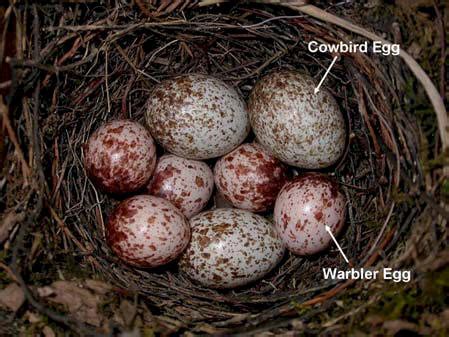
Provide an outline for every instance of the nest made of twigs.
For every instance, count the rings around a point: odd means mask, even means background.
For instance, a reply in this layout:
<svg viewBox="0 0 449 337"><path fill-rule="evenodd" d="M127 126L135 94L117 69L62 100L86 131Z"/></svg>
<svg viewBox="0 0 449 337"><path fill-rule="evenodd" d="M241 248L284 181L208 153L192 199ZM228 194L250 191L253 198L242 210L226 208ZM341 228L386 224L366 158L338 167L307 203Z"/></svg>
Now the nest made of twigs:
<svg viewBox="0 0 449 337"><path fill-rule="evenodd" d="M10 101L21 102L22 109L10 109L19 148L26 150L9 161L20 169L10 178L4 201L5 207L11 207L19 197L30 223L29 231L40 221L47 223L42 229L49 259L63 268L68 256L86 271L132 293L136 293L169 331L226 332L244 332L261 325L266 331L276 326L276 319L298 314L298 308L328 301L353 283L323 280L320 272L323 267L347 267L335 248L312 257L286 256L279 267L263 280L246 287L229 291L214 291L197 285L178 272L175 264L155 270L139 270L124 265L111 252L104 241L104 224L112 208L119 200L96 189L87 177L82 164L82 145L93 131L106 120L122 117L143 121L146 100L153 86L166 78L187 73L207 73L218 77L235 86L246 99L256 80L271 70L279 67L298 69L313 76L318 82L332 59L332 55L307 53L307 43L312 40L330 42L364 40L343 29L320 21L294 10L274 6L247 4L177 11L165 16L143 14L141 0L136 8L125 1L117 1L112 9L91 5L67 7L52 5L24 6L20 8L23 20L29 20L30 36L23 58L14 64L18 80L15 94ZM407 71L401 61L393 56L385 57L368 54L341 55L325 84L337 100L346 117L348 126L348 147L343 159L326 173L335 175L348 199L347 228L339 240L353 266L366 267L382 264L398 265L408 232L420 209L420 199L409 197L423 190L424 182L419 163L419 134L417 125L409 111L404 110L402 89ZM33 193L22 190L23 177L27 177ZM196 5L191 2L178 10ZM47 273L54 276L56 266ZM21 257L19 247L14 259Z"/></svg>

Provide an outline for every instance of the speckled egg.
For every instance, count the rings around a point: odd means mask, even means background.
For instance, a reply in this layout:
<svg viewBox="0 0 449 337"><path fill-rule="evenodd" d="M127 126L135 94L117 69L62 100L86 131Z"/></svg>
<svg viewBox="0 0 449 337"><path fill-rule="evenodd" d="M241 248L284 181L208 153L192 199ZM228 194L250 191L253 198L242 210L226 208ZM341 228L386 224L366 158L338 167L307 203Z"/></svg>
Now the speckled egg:
<svg viewBox="0 0 449 337"><path fill-rule="evenodd" d="M114 193L127 193L135 191L145 186L148 182L154 170L156 163L156 148L153 139L148 130L138 123L130 120L114 120L103 125L96 130L90 137L83 147L84 153L84 165L87 173L96 186L107 192Z"/></svg>
<svg viewBox="0 0 449 337"><path fill-rule="evenodd" d="M262 146L256 143L248 143L241 145L235 150L218 160L214 169L214 177L217 188L227 200L228 199L235 207L256 212L266 211L272 208L278 193L287 180L287 167L274 157L265 151Z"/></svg>
<svg viewBox="0 0 449 337"><path fill-rule="evenodd" d="M345 123L343 116L335 100L329 92L323 88L315 95L314 90L316 83L310 76L293 71L285 70L279 70L271 73L261 79L252 90L249 101L248 107L252 128L259 142L271 152L277 158L290 165L307 169L315 169L327 167L337 162L344 152L346 136Z"/></svg>
<svg viewBox="0 0 449 337"><path fill-rule="evenodd" d="M335 181L323 174L315 173L308 173L297 177L292 181L288 183L284 186L279 194L275 204L274 215L275 226L287 248L292 252L299 255L307 255L319 252L327 248L332 240L330 234L326 231L325 226L329 226L335 237L342 230L345 220L345 213L346 203L344 195L340 192L338 184Z"/></svg>
<svg viewBox="0 0 449 337"><path fill-rule="evenodd" d="M190 227L186 218L179 210L168 201L159 197L144 195L138 195L122 201L114 210L110 216L106 228L106 235L107 243L118 257L130 265L146 268L156 267L167 263L178 257L187 246L190 238Z"/></svg>
<svg viewBox="0 0 449 337"><path fill-rule="evenodd" d="M214 185L213 175L212 171L206 163L199 161L186 159L173 155L164 155L159 160L152 178L148 186L148 192L153 195L161 197L170 201L189 218L199 213L207 203L211 197Z"/></svg>
<svg viewBox="0 0 449 337"><path fill-rule="evenodd" d="M157 141L168 151L182 157L192 159L207 159L221 156L229 152L239 145L246 137L250 129L250 125L245 103L234 89L223 81L207 75L189 74L164 81L155 87L148 101L146 119L151 132Z"/></svg>
<svg viewBox="0 0 449 337"><path fill-rule="evenodd" d="M244 285L261 278L274 268L281 259L284 253L284 248L282 242L272 224L263 217L244 210L234 209L217 209L201 213L191 219L192 236L190 244L180 259L180 267L183 272L194 280L205 286L213 288L231 288Z"/></svg>

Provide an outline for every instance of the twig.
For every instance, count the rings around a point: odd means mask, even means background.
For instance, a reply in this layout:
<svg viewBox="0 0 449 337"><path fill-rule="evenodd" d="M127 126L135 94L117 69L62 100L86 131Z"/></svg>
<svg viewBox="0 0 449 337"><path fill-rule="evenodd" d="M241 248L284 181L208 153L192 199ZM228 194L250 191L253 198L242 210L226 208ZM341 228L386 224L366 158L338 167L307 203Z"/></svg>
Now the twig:
<svg viewBox="0 0 449 337"><path fill-rule="evenodd" d="M12 143L13 143L16 153L21 164L23 179L24 177L24 186L28 185L29 178L31 174L31 172L20 146L16 135L12 127L8 114L8 107L4 104L2 95L0 97L0 111L2 118L2 122Z"/></svg>

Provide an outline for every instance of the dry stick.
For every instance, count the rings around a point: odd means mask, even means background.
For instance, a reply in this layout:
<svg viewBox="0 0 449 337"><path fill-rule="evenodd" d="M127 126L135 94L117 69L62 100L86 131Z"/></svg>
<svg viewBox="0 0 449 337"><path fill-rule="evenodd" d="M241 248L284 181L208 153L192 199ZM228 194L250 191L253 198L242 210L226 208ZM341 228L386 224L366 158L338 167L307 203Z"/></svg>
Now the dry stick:
<svg viewBox="0 0 449 337"><path fill-rule="evenodd" d="M8 136L14 146L15 151L21 164L22 172L24 179L24 185L28 185L28 180L31 174L31 172L19 143L15 132L11 124L8 114L8 110L7 106L3 103L3 96L0 96L0 113L1 119L3 124L6 129Z"/></svg>
<svg viewBox="0 0 449 337"><path fill-rule="evenodd" d="M444 20L438 7L437 1L434 1L434 8L437 16L438 22L438 28L440 40L440 44L441 48L440 55L441 60L440 63L440 89L439 87L441 97L444 99L445 91L445 74L446 76L445 69L446 50L445 39L445 31Z"/></svg>

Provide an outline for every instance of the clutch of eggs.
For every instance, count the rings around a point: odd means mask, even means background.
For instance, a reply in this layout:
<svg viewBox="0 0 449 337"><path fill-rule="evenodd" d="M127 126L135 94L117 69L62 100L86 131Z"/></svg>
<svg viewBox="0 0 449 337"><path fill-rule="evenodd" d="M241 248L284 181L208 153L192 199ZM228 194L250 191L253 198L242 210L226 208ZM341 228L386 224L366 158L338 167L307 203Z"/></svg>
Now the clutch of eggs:
<svg viewBox="0 0 449 337"><path fill-rule="evenodd" d="M231 288L245 285L265 276L280 262L286 248L295 254L304 255L314 254L328 248L331 238L325 230L327 224L336 236L343 228L345 213L345 199L336 182L323 174L307 173L289 181L287 164L306 169L324 168L334 164L343 153L346 137L344 119L333 97L324 89L314 95L315 84L310 77L293 71L277 71L262 78L255 86L250 96L248 115L245 103L234 89L219 79L206 75L191 74L164 81L155 87L147 103L146 120L149 131L137 122L126 120L108 122L95 131L84 146L84 162L87 174L95 184L104 191L116 194L145 191L152 195L137 195L124 200L112 212L106 226L106 239L113 252L127 264L138 267L153 268L170 262L181 256L180 269L196 282L211 288ZM214 181L218 191L237 209L217 209L199 213L206 207L213 192ZM241 144L248 134L251 122L258 143ZM168 153L156 160L156 149L152 136ZM274 209L273 224L267 219L251 212L265 212ZM213 171L201 159L218 158Z"/></svg>

